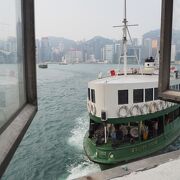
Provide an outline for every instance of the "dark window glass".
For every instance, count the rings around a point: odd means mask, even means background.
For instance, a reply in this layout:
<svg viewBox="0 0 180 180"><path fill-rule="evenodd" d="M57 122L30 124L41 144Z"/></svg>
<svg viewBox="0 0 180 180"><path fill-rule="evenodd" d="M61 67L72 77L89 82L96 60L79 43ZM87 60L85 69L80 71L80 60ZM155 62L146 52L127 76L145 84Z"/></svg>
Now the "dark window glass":
<svg viewBox="0 0 180 180"><path fill-rule="evenodd" d="M91 100L94 104L95 102L95 90L93 89L91 89Z"/></svg>
<svg viewBox="0 0 180 180"><path fill-rule="evenodd" d="M88 88L88 98L90 101L90 88Z"/></svg>
<svg viewBox="0 0 180 180"><path fill-rule="evenodd" d="M143 94L143 89L134 89L133 92L133 103L138 103L143 102L144 97Z"/></svg>
<svg viewBox="0 0 180 180"><path fill-rule="evenodd" d="M128 90L118 90L118 104L128 104Z"/></svg>
<svg viewBox="0 0 180 180"><path fill-rule="evenodd" d="M158 88L154 88L154 100L157 100L158 98Z"/></svg>
<svg viewBox="0 0 180 180"><path fill-rule="evenodd" d="M179 85L179 91L180 89L180 83Z"/></svg>
<svg viewBox="0 0 180 180"><path fill-rule="evenodd" d="M175 110L174 113L174 119L176 119L179 115L179 108Z"/></svg>
<svg viewBox="0 0 180 180"><path fill-rule="evenodd" d="M178 85L176 85L176 90L178 90Z"/></svg>
<svg viewBox="0 0 180 180"><path fill-rule="evenodd" d="M150 89L145 89L145 101L147 102L148 101L152 101L153 99L153 88L148 88Z"/></svg>
<svg viewBox="0 0 180 180"><path fill-rule="evenodd" d="M171 86L170 87L171 90L176 90L176 85L173 85Z"/></svg>

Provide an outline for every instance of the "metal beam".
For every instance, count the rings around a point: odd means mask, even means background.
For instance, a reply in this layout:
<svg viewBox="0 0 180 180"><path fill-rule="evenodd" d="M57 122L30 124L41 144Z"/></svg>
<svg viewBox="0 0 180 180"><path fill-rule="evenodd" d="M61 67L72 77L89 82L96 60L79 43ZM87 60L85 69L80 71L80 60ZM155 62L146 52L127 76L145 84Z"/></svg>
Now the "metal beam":
<svg viewBox="0 0 180 180"><path fill-rule="evenodd" d="M173 0L162 0L161 17L161 28L160 47L160 60L159 79L159 97L162 97L162 93L169 89L170 71L170 65L171 49L171 45L172 29L172 25L173 7Z"/></svg>
<svg viewBox="0 0 180 180"><path fill-rule="evenodd" d="M22 1L23 13L23 24L24 30L23 28L24 36L24 50L25 64L25 68L26 84L27 102L34 105L37 105L37 93L36 74L36 58L35 39L35 31L34 24L35 26L34 19L34 0L25 0L27 1Z"/></svg>
<svg viewBox="0 0 180 180"><path fill-rule="evenodd" d="M34 16L34 0L21 0L22 6L22 24L18 24L20 28L22 25L22 31L18 31L17 33L22 33L23 38L23 42L24 65L25 71L24 78L25 80L26 102L23 107L18 110L0 130L0 167L0 179L3 174L15 152L23 137L32 121L33 118L37 111L37 95L36 74L36 70L35 39ZM20 46L23 44L19 44Z"/></svg>

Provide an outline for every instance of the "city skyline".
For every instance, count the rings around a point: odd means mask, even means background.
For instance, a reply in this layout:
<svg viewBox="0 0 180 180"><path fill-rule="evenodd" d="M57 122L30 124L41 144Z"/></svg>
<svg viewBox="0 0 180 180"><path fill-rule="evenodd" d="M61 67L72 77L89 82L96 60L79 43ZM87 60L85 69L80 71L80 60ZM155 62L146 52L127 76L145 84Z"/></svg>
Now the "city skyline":
<svg viewBox="0 0 180 180"><path fill-rule="evenodd" d="M59 0L54 0L50 2L49 0L39 0L35 1L36 23L36 37L39 38L50 35L54 36L63 37L77 41L85 39L86 40L90 39L95 36L101 36L106 37L112 39L121 39L122 35L121 30L113 28L112 26L121 24L122 23L124 7L124 0L114 0L113 2L108 0L93 0L89 1L79 0L74 1L72 0L64 1L66 0L57 1ZM143 34L153 29L160 29L161 0L154 0L148 1L140 0L136 1L132 0L127 0L127 13L129 24L139 24L139 27L131 27L130 29L132 36L141 39Z"/></svg>

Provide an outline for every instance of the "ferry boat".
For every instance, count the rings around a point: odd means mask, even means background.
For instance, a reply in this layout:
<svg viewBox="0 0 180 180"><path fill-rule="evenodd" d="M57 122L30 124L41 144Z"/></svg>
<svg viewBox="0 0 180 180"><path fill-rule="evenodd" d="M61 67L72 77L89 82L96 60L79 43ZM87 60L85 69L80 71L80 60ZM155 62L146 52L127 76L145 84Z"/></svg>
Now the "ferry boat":
<svg viewBox="0 0 180 180"><path fill-rule="evenodd" d="M165 101L158 99L158 70L155 61L152 57L145 60L145 64L143 69L130 68L128 71L127 66L127 40L126 36L128 27L126 17L126 11L123 23L124 68L123 72L111 70L107 77L102 77L102 74L99 78L88 83L88 88L87 107L89 114L89 129L84 137L83 144L86 155L92 161L100 164L113 165L141 158L161 150L175 140L180 134L180 105L175 103ZM180 79L178 73L175 68L171 68L171 89L180 90Z"/></svg>
<svg viewBox="0 0 180 180"><path fill-rule="evenodd" d="M48 68L48 64L46 63L42 63L38 65L39 67L40 68L44 68L42 69Z"/></svg>

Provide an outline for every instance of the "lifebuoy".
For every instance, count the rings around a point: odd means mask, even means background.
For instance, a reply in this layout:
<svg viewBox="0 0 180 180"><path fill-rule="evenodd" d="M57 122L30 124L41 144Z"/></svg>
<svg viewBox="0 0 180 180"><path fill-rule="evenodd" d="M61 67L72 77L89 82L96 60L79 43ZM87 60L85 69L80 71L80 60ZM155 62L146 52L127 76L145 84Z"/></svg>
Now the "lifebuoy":
<svg viewBox="0 0 180 180"><path fill-rule="evenodd" d="M150 109L151 113L153 113L157 111L158 109L157 104L154 102L153 101L150 105Z"/></svg>
<svg viewBox="0 0 180 180"><path fill-rule="evenodd" d="M94 104L91 104L91 114L94 115L96 114L96 108Z"/></svg>
<svg viewBox="0 0 180 180"><path fill-rule="evenodd" d="M119 116L122 117L127 117L129 114L129 110L127 106L124 105L120 107L118 113Z"/></svg>
<svg viewBox="0 0 180 180"><path fill-rule="evenodd" d="M163 104L163 100L162 102L161 100L157 102L158 109L159 111L164 109Z"/></svg>
<svg viewBox="0 0 180 180"><path fill-rule="evenodd" d="M135 105L131 108L130 112L132 113L130 114L134 116L141 115L141 110L139 106L137 105Z"/></svg>
<svg viewBox="0 0 180 180"><path fill-rule="evenodd" d="M142 114L146 114L150 113L150 109L148 104L144 104L141 106L141 110Z"/></svg>
<svg viewBox="0 0 180 180"><path fill-rule="evenodd" d="M168 106L168 102L166 101L164 101L163 105L164 103L164 108L165 110Z"/></svg>
<svg viewBox="0 0 180 180"><path fill-rule="evenodd" d="M172 102L168 102L168 107L174 106L173 105L173 103Z"/></svg>

